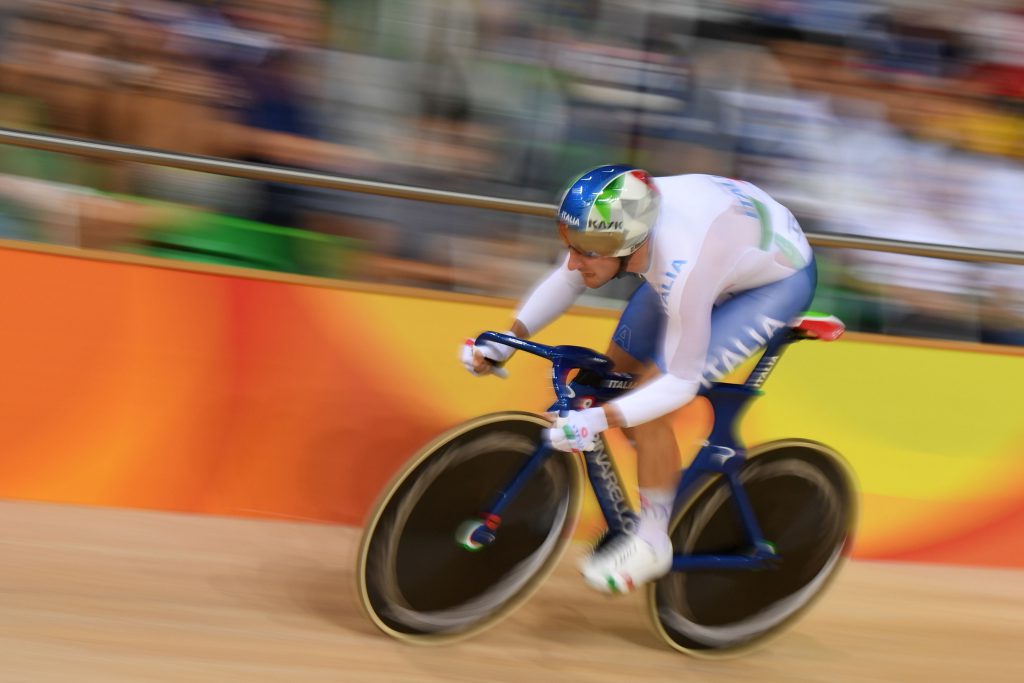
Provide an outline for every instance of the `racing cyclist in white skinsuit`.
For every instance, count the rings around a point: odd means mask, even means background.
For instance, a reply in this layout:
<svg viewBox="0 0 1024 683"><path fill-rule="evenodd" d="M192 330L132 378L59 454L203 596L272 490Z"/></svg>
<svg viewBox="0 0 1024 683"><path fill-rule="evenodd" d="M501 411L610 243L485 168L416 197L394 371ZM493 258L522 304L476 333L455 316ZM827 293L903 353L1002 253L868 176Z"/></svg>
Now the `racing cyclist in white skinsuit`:
<svg viewBox="0 0 1024 683"><path fill-rule="evenodd" d="M604 544L584 560L580 569L589 585L606 592L626 592L669 571L672 553L668 525L680 468L680 455L671 424L671 414L694 398L702 384L718 378L758 351L810 304L817 280L810 246L791 212L758 188L746 182L700 174L653 178L631 166L609 165L590 170L575 181L562 197L558 215L559 233L568 247L568 257L533 289L518 310L510 333L525 338L535 334L570 307L586 287L597 288L623 272L637 273L645 280L627 303L607 351L617 370L636 375L641 385L605 406L570 412L563 427L552 427L546 434L553 447L563 450L591 450L601 432L612 427L623 427L637 448L641 508L638 529ZM486 374L510 357L512 350L502 345L487 343L463 348L462 361L473 374Z"/></svg>

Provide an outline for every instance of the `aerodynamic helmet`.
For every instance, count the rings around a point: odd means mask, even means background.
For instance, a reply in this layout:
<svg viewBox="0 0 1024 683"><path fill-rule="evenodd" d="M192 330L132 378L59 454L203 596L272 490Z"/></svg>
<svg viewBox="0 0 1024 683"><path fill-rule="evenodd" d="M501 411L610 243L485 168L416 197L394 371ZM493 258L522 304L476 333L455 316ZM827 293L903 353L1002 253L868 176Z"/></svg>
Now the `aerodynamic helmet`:
<svg viewBox="0 0 1024 683"><path fill-rule="evenodd" d="M559 204L557 219L560 235L567 244L587 256L623 257L632 254L644 243L656 221L660 205L660 194L651 177L646 171L627 165L603 165L588 171L575 180L563 194Z"/></svg>

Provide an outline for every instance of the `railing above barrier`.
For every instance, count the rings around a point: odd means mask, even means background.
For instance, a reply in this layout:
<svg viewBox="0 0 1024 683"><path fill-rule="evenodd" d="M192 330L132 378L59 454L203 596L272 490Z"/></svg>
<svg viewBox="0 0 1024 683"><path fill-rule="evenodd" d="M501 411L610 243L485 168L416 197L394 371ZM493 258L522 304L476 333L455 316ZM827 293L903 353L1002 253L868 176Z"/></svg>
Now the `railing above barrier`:
<svg viewBox="0 0 1024 683"><path fill-rule="evenodd" d="M555 206L547 204L371 181L268 165L240 162L221 158L182 154L55 135L0 128L0 143L100 159L141 163L257 180L280 182L331 189L537 216L554 216ZM1024 252L1004 251L827 233L807 233L808 240L814 246L886 252L961 261L1024 265Z"/></svg>

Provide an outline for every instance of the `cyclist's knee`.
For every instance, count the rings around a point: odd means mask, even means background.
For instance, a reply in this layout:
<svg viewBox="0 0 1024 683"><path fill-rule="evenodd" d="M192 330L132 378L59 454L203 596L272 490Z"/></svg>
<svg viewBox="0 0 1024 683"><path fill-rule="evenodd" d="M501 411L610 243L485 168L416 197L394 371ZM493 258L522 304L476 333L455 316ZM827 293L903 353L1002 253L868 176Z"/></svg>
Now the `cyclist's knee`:
<svg viewBox="0 0 1024 683"><path fill-rule="evenodd" d="M643 361L637 359L631 355L615 342L611 341L605 354L612 360L614 369L619 372L627 373L635 376L644 372L647 364Z"/></svg>
<svg viewBox="0 0 1024 683"><path fill-rule="evenodd" d="M661 439L671 435L674 438L672 422L669 416L663 416L635 426L623 428L624 433L634 447L639 444L643 444L652 440Z"/></svg>

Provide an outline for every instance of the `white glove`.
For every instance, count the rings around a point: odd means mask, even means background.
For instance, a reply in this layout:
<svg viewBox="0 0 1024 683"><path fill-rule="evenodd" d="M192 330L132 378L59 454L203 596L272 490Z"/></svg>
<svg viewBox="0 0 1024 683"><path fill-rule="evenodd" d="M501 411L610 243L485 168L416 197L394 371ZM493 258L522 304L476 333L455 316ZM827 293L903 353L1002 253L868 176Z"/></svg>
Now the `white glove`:
<svg viewBox="0 0 1024 683"><path fill-rule="evenodd" d="M488 341L477 344L474 339L467 339L461 349L460 358L465 368L472 374L476 376L481 376L492 373L502 377L506 376L507 372L500 366L511 356L515 349L509 346ZM486 364L483 371L476 371L476 359L478 355L492 362ZM512 331L504 333L512 336Z"/></svg>
<svg viewBox="0 0 1024 683"><path fill-rule="evenodd" d="M546 438L554 449L565 451L589 451L594 449L601 433L608 428L608 424L606 414L602 408L589 408L581 411L570 411L565 418L560 417L555 422L553 427L546 430Z"/></svg>

